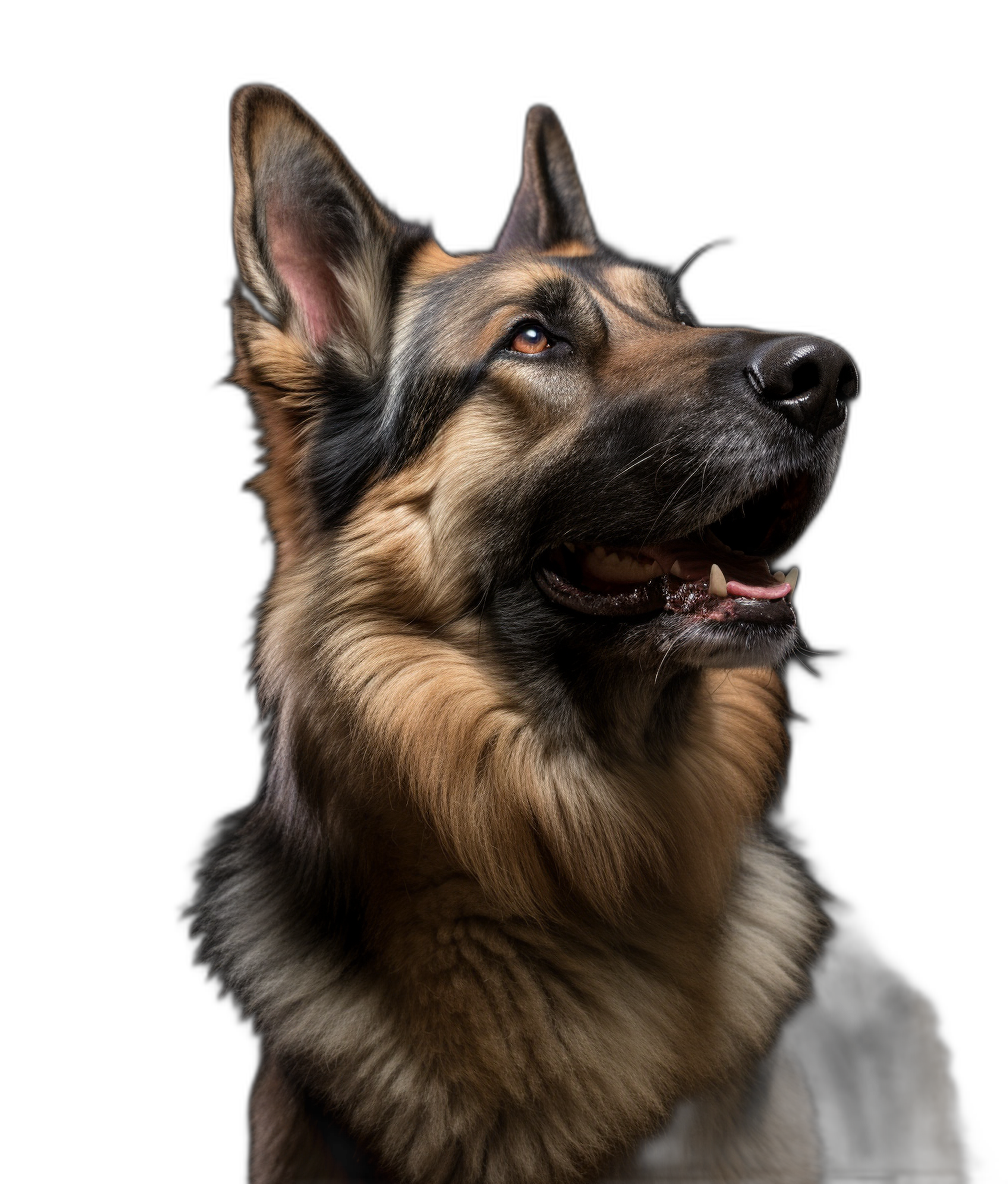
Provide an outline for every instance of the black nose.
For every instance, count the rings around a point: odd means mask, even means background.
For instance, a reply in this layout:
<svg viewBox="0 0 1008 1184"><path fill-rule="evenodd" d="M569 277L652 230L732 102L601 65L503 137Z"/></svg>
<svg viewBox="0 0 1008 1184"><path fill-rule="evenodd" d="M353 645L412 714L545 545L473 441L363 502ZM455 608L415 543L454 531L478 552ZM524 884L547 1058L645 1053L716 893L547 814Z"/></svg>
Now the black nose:
<svg viewBox="0 0 1008 1184"><path fill-rule="evenodd" d="M746 376L758 396L778 410L797 426L810 432L816 439L845 421L847 402L858 394L859 378L854 361L846 351L830 340L804 335L789 335L771 338L757 346L746 369Z"/></svg>

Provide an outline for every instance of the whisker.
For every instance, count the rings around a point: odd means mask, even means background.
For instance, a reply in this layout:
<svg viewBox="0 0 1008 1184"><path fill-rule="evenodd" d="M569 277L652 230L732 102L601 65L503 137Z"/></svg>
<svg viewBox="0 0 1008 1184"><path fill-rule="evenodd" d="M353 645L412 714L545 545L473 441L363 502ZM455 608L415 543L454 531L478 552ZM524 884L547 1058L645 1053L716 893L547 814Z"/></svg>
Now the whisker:
<svg viewBox="0 0 1008 1184"><path fill-rule="evenodd" d="M645 536L644 543L649 538L656 527L662 516L678 495L695 476L699 468L699 462L687 475L683 482L669 496L655 517L650 528Z"/></svg>
<svg viewBox="0 0 1008 1184"><path fill-rule="evenodd" d="M483 616L488 598L492 589L492 581L488 585L480 604L478 623L477 648L477 659L481 653L480 652L482 625Z"/></svg>
<svg viewBox="0 0 1008 1184"><path fill-rule="evenodd" d="M664 655L663 655L655 674L654 685L657 686L660 673L664 663L676 647L673 645L669 645Z"/></svg>
<svg viewBox="0 0 1008 1184"><path fill-rule="evenodd" d="M712 246L720 246L721 244L731 242L731 239L724 238L720 238L711 243L700 247L700 250L686 260L672 278L673 284L678 284L681 278L686 274L686 270L694 259L699 259L702 254L706 251L710 251Z"/></svg>
<svg viewBox="0 0 1008 1184"><path fill-rule="evenodd" d="M669 438L655 442L643 451L628 465L622 470L611 478L609 484L625 475L639 464L646 460L649 455L657 449L668 445L671 441Z"/></svg>

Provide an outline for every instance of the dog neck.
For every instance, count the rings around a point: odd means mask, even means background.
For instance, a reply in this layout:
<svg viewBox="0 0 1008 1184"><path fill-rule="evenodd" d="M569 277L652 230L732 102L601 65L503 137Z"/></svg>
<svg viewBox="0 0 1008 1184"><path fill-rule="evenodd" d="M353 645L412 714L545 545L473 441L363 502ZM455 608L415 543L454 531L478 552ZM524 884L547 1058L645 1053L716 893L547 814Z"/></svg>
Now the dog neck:
<svg viewBox="0 0 1008 1184"><path fill-rule="evenodd" d="M324 743L305 721L280 710L265 796L210 855L197 913L207 959L253 1015L272 1048L378 1157L410 1182L584 1179L658 1127L681 1099L745 1078L808 987L808 971L826 930L816 887L761 823L786 755L784 692L770 671L713 671L693 679L677 737L660 763L641 758L603 776L593 753L582 765L568 752L526 752L507 712L497 722L497 740L478 730L463 741L436 729L446 720L459 730L466 722L445 706L412 720L409 695L386 694L394 733L370 730L367 691L338 695L342 741ZM404 770L427 770L430 781L411 785L387 762L395 740ZM453 796L466 793L487 804L483 815L451 809ZM565 819L562 809L590 794L594 809L588 819ZM521 811L494 813L506 789L533 820L520 829ZM459 754L467 752L471 780L459 781ZM418 660L399 636L404 668ZM441 686L465 673L441 668ZM556 815L539 816L550 793Z"/></svg>

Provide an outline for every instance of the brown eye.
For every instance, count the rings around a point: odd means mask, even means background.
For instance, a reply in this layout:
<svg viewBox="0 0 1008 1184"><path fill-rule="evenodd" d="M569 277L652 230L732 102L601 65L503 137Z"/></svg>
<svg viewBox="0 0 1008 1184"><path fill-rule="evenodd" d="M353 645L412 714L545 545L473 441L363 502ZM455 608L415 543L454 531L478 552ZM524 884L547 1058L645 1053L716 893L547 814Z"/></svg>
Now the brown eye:
<svg viewBox="0 0 1008 1184"><path fill-rule="evenodd" d="M539 354L550 348L550 342L545 330L539 324L529 324L522 328L512 339L511 347L514 351L525 354Z"/></svg>

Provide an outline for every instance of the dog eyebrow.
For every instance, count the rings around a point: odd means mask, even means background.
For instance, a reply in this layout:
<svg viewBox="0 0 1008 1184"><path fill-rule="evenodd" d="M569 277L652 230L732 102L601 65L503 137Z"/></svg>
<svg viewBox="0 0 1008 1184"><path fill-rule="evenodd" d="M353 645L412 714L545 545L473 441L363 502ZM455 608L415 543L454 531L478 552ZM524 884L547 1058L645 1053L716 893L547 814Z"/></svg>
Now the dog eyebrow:
<svg viewBox="0 0 1008 1184"><path fill-rule="evenodd" d="M607 321L602 308L591 292L592 284L582 275L575 271L574 274L559 274L540 281L526 301L515 302L529 305L530 313L540 314L543 319L555 325L575 321L591 321L593 329L598 333L606 333ZM556 260L562 264L567 260Z"/></svg>
<svg viewBox="0 0 1008 1184"><path fill-rule="evenodd" d="M604 279L599 276L592 285L599 294L622 313L638 323L648 328L664 328L671 317L663 317L651 311L644 312L621 299Z"/></svg>
<svg viewBox="0 0 1008 1184"><path fill-rule="evenodd" d="M576 288L573 279L566 275L557 275L539 282L527 302L546 318L554 321L562 319L569 313L571 306L576 301Z"/></svg>
<svg viewBox="0 0 1008 1184"><path fill-rule="evenodd" d="M650 328L664 328L669 320L675 320L674 313L665 318L651 309L645 312L629 304L617 294L605 278L603 270L606 266L617 265L635 269L660 279L661 269L628 261L614 252L613 254L587 257L558 257L549 259L551 263L574 275L590 290L586 294L603 325L607 323L604 312L592 293L596 294L620 312L643 326Z"/></svg>

